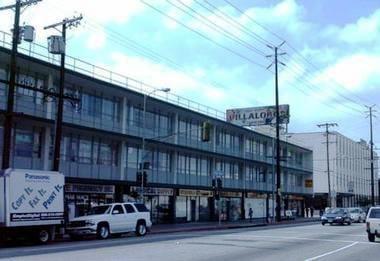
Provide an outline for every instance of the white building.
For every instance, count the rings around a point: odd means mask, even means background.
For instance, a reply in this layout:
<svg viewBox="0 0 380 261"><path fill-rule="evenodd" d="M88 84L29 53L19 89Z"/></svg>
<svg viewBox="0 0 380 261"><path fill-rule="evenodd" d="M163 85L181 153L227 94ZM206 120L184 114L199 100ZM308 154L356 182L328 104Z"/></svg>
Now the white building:
<svg viewBox="0 0 380 261"><path fill-rule="evenodd" d="M357 206L366 206L370 203L371 197L371 181L370 158L370 147L364 139L358 142L350 139L339 133L334 131L329 133L329 154L330 176L330 185L332 200L332 206L340 206L344 207ZM288 136L288 141L300 143L313 150L313 187L315 203L316 207L322 207L327 205L328 187L326 132L314 132L312 133L294 133ZM378 179L378 161L375 160L374 165L375 175L374 173L375 200L378 200L379 190L377 185ZM374 159L378 158L376 153L374 153Z"/></svg>

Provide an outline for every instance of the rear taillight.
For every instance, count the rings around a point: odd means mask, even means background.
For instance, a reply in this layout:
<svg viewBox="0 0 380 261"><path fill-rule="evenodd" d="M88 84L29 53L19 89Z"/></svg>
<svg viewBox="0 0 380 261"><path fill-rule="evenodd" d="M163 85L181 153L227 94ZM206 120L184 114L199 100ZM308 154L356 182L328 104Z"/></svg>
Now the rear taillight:
<svg viewBox="0 0 380 261"><path fill-rule="evenodd" d="M370 229L370 222L366 222L367 231L368 230Z"/></svg>

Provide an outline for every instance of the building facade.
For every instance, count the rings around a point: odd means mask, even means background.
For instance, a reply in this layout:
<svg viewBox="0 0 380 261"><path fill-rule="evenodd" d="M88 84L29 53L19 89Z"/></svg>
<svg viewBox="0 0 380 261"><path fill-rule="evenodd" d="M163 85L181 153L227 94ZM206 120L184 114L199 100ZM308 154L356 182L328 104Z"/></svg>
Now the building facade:
<svg viewBox="0 0 380 261"><path fill-rule="evenodd" d="M195 106L189 109L190 102L182 104L177 100L165 101L155 97L147 97L145 125L143 121L143 93L132 90L133 80L109 72L95 73L99 68L67 56L65 94L78 94L82 103L73 105L66 100L64 104L63 133L61 144L60 170L66 177L65 197L70 217L82 214L92 205L132 199L142 193L136 182L136 173L143 157L152 164L148 173L148 184L143 190L146 205L150 209L153 223L164 223L217 220L220 213L225 220L238 220L247 217L249 208L253 209L255 218L265 218L271 215L273 208L272 199L273 181L272 162L272 138L226 122ZM15 97L15 112L12 145L11 167L18 168L49 170L52 166L56 102L53 98L45 97L39 92L17 86ZM312 151L286 142L281 142L281 154L291 156L292 160L282 163L282 187L283 209L291 209L300 216L307 200L312 194L312 188L305 186L305 181L312 179ZM59 81L59 68L56 64L59 59L49 56L43 46L20 49L17 60L17 82L56 91ZM0 46L0 79L7 80L9 72L9 40ZM6 104L7 83L0 83L0 146L2 154L3 123ZM222 176L223 184L220 205L214 198L211 181L216 172ZM210 122L212 127L210 142L201 142L201 128L204 121ZM146 156L142 151L142 136L146 137ZM39 49L42 54L29 51Z"/></svg>
<svg viewBox="0 0 380 261"><path fill-rule="evenodd" d="M370 147L364 139L358 142L348 138L338 132L334 131L329 133L329 154L330 176L330 185L332 200L332 206L344 207L359 206L365 207L370 204L371 196L371 181L370 158ZM325 206L327 205L328 188L327 159L326 132L315 132L313 133L294 133L289 136L289 140L294 140L313 150L313 186L314 196L316 199L315 204ZM378 179L378 162L376 159L374 163L375 193L375 200L378 200L379 189L376 184ZM374 152L374 158L377 159L377 154Z"/></svg>

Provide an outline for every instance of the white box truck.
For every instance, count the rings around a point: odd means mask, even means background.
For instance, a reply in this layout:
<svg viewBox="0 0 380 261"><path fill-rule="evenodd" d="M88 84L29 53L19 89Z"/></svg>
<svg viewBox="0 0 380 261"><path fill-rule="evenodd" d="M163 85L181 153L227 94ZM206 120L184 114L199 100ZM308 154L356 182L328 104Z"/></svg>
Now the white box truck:
<svg viewBox="0 0 380 261"><path fill-rule="evenodd" d="M56 230L64 224L64 175L58 172L21 169L7 169L0 172L0 236L13 237L32 237L40 243L45 243L54 239Z"/></svg>

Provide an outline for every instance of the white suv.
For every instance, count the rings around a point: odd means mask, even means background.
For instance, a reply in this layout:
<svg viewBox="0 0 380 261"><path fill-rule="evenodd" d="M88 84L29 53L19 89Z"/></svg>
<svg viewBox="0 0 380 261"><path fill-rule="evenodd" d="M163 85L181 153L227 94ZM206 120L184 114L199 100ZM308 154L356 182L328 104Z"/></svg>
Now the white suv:
<svg viewBox="0 0 380 261"><path fill-rule="evenodd" d="M375 237L380 237L380 207L371 207L368 212L368 214L366 220L366 225L367 229L368 239L370 242L374 242L375 241Z"/></svg>
<svg viewBox="0 0 380 261"><path fill-rule="evenodd" d="M73 240L85 235L96 234L99 239L106 239L112 234L120 234L130 232L134 232L139 236L144 236L151 227L152 225L149 211L144 204L136 203L116 203L112 204L102 205L91 208L87 215L75 218L70 221L67 230L67 232Z"/></svg>

